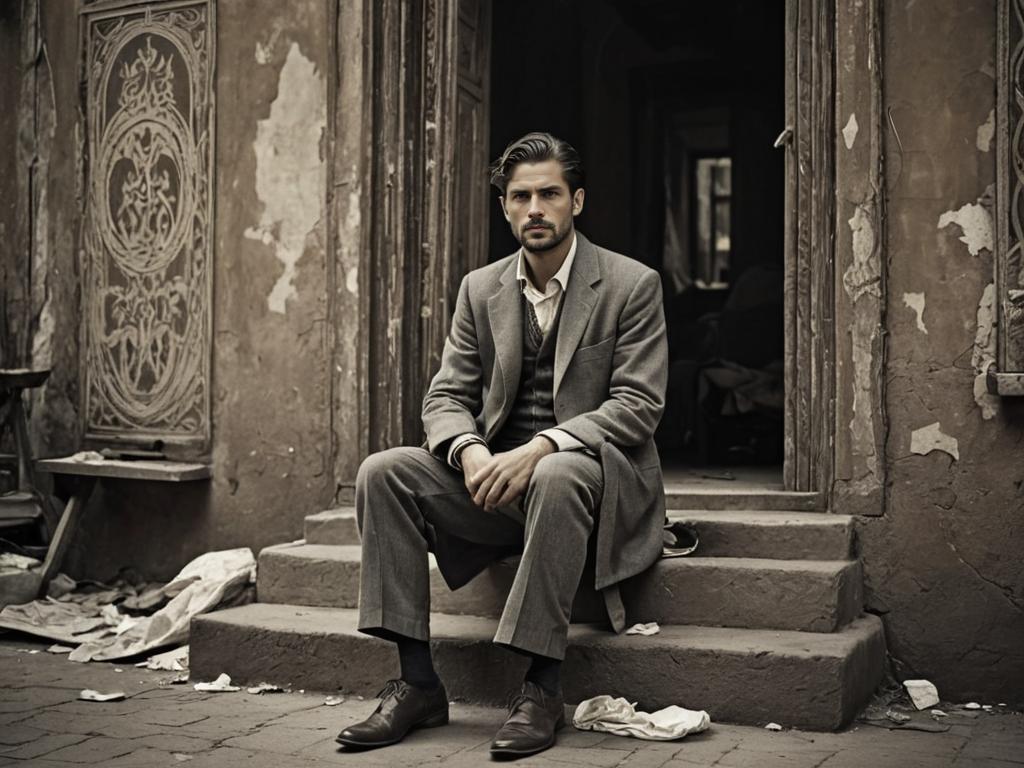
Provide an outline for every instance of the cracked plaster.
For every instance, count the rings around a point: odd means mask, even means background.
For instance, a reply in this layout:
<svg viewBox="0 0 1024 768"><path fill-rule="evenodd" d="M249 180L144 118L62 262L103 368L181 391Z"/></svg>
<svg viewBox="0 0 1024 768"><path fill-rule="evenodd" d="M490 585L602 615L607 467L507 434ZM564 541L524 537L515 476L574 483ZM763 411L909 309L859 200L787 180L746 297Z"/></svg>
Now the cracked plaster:
<svg viewBox="0 0 1024 768"><path fill-rule="evenodd" d="M909 293L905 292L903 295L903 302L905 306L913 310L916 315L916 325L918 330L925 334L929 333L923 321L923 315L925 310L926 302L925 294L920 292Z"/></svg>
<svg viewBox="0 0 1024 768"><path fill-rule="evenodd" d="M256 194L263 207L259 225L245 229L245 238L258 241L271 248L284 267L266 300L270 311L285 314L288 299L297 297L295 282L298 262L302 255L307 237L314 229L322 215L325 164L320 156L320 141L326 125L326 89L323 75L317 71L315 63L303 55L297 42L293 42L279 76L278 94L271 106L269 117L258 122L257 137L253 147L256 157Z"/></svg>
<svg viewBox="0 0 1024 768"><path fill-rule="evenodd" d="M936 422L927 426L916 429L911 433L911 452L920 455L926 455L936 450L946 453L958 462L960 458L957 439L942 432L940 422Z"/></svg>
<svg viewBox="0 0 1024 768"><path fill-rule="evenodd" d="M993 251L993 223L990 209L994 191L994 185L989 185L982 196L974 203L968 203L955 210L946 211L939 216L937 227L942 229L952 224L959 226L962 232L959 240L967 245L969 253L973 256L979 255L982 250Z"/></svg>
<svg viewBox="0 0 1024 768"><path fill-rule="evenodd" d="M1001 403L999 396L990 394L987 389L986 372L988 367L995 362L996 350L996 335L994 331L996 322L995 286L993 281L986 286L978 304L976 333L973 346L972 363L975 373L973 385L973 396L984 420L991 420L999 410Z"/></svg>

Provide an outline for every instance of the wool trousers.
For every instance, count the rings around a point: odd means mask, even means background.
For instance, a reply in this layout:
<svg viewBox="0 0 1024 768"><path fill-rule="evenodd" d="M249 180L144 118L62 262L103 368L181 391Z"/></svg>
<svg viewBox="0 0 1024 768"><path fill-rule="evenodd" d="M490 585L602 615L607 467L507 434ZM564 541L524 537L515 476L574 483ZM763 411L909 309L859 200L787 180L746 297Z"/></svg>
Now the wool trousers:
<svg viewBox="0 0 1024 768"><path fill-rule="evenodd" d="M362 550L358 629L369 634L393 639L395 634L429 641L430 596L428 551L434 550L442 573L449 567L478 558L521 552L522 556L493 641L525 652L564 659L572 604L586 562L587 546L604 487L600 460L582 451L556 452L539 460L525 494L514 507L487 512L473 504L461 474L423 448L399 447L373 454L360 465L356 485L356 507ZM461 546L454 558L444 543L448 537L456 537Z"/></svg>

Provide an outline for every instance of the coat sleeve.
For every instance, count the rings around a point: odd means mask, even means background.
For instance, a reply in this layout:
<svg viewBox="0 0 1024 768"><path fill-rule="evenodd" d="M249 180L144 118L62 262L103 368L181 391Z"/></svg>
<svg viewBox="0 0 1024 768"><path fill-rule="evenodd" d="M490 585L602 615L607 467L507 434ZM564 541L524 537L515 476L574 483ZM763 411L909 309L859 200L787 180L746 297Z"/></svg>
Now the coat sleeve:
<svg viewBox="0 0 1024 768"><path fill-rule="evenodd" d="M430 384L422 404L422 419L426 435L428 449L443 460L447 459L447 449L452 439L463 434L478 434L475 417L482 409L482 372L475 321L468 294L469 275L461 283L449 334L444 345L440 367Z"/></svg>
<svg viewBox="0 0 1024 768"><path fill-rule="evenodd" d="M646 272L633 289L620 314L609 382L609 396L598 408L575 416L558 424L558 428L576 437L596 453L600 453L602 444L609 441L620 447L639 446L652 439L664 409L668 366L668 354L660 277L652 270Z"/></svg>

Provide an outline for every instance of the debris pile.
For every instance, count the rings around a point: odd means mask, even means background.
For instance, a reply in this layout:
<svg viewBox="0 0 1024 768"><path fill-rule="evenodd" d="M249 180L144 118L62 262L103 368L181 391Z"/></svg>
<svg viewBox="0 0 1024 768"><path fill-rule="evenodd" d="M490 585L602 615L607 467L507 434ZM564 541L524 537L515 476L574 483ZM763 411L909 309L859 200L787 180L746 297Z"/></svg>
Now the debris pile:
<svg viewBox="0 0 1024 768"><path fill-rule="evenodd" d="M154 649L187 643L191 617L211 610L252 602L254 595L256 561L250 548L205 553L192 561L168 584L152 584L125 577L111 585L94 582L75 583L64 575L54 580L46 598L19 605L7 605L0 613L0 627L54 640L66 646L76 646L68 653L72 661L110 661L134 656Z"/></svg>

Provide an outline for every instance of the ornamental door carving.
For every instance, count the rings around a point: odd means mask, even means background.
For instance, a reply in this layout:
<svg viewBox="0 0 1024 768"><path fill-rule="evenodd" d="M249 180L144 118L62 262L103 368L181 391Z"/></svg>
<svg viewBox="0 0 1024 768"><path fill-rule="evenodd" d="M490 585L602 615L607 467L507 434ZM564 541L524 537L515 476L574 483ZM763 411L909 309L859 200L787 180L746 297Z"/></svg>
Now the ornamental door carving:
<svg viewBox="0 0 1024 768"><path fill-rule="evenodd" d="M100 442L163 443L201 453L210 441L211 278L213 119L212 77L214 48L213 9L209 0L149 3L102 11L103 5L88 6L83 18L86 140L83 293L83 410L86 438Z"/></svg>

